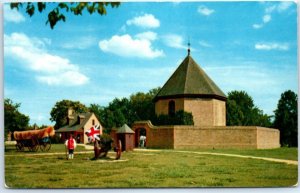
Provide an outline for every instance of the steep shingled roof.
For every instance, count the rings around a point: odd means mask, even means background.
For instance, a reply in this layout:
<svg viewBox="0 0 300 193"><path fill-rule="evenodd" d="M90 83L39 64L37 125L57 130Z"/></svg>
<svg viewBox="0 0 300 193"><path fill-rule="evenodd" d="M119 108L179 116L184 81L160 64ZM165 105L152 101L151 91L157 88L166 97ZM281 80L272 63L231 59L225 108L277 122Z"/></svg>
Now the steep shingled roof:
<svg viewBox="0 0 300 193"><path fill-rule="evenodd" d="M119 133L136 133L126 124L125 124L121 127L117 129L119 130L115 133L121 134Z"/></svg>
<svg viewBox="0 0 300 193"><path fill-rule="evenodd" d="M184 97L197 98L216 98L222 100L226 100L226 96L221 90L196 62L193 59L189 54L179 66L169 79L164 85L155 97L154 100L155 101L162 98Z"/></svg>
<svg viewBox="0 0 300 193"><path fill-rule="evenodd" d="M55 131L58 133L63 132L78 131L84 127L84 126L90 118L91 117L93 113L80 113L82 114L77 114L73 115L74 117L74 118L70 124L68 125L66 125L62 127ZM80 116L84 119L83 120L80 125L78 118L79 120L79 116Z"/></svg>

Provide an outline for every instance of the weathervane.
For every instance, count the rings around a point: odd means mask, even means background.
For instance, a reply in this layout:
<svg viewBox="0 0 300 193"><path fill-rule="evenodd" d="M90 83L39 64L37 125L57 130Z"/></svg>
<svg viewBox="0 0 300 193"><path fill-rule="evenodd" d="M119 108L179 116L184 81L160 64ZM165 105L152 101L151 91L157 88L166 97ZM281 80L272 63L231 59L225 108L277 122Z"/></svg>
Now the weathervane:
<svg viewBox="0 0 300 193"><path fill-rule="evenodd" d="M188 55L190 55L190 47L191 43L190 45L190 39L188 37L188 45L187 43L188 47Z"/></svg>

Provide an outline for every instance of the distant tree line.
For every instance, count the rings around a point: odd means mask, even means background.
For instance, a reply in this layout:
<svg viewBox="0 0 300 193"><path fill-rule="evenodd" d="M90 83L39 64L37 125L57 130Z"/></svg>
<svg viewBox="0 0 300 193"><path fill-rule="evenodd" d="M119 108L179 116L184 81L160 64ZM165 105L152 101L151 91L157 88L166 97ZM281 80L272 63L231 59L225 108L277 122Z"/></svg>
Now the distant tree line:
<svg viewBox="0 0 300 193"><path fill-rule="evenodd" d="M68 108L71 107L76 113L93 112L109 133L112 128L120 127L125 123L131 126L135 121L146 120L150 120L155 125L194 125L192 113L182 111L178 111L172 116L155 114L155 104L152 100L158 92L160 88L155 88L146 93L140 92L133 94L127 98L116 98L106 106L102 106L98 104L92 104L88 107L78 101L64 100L57 102L50 112L51 118L49 119L55 123L55 130L67 124L67 118ZM235 91L229 92L226 104L226 125L231 126L235 125L242 126L248 126L253 125L257 126L278 128L280 131L280 142L282 146L298 146L297 107L297 94L290 90L283 92L278 102L277 108L274 112L274 116L267 115L255 105L253 99L244 91ZM29 124L29 117L19 112L20 103L14 103L9 99L5 99L5 135L10 131L33 129Z"/></svg>
<svg viewBox="0 0 300 193"><path fill-rule="evenodd" d="M56 103L52 110L50 114L51 116L50 120L55 122L55 129L58 129L63 126L67 124L67 111L70 106L76 113L89 112L93 112L106 130L107 133L113 128L121 127L125 123L130 126L136 121L145 120L150 120L153 124L160 125L193 125L193 121L192 114L187 112L181 111L175 113L175 115L170 117L166 115L155 115L155 105L152 100L158 92L160 88L155 88L146 93L139 92L131 95L129 98L116 98L111 101L106 107L98 104L92 104L88 107L82 104L78 101L63 100Z"/></svg>

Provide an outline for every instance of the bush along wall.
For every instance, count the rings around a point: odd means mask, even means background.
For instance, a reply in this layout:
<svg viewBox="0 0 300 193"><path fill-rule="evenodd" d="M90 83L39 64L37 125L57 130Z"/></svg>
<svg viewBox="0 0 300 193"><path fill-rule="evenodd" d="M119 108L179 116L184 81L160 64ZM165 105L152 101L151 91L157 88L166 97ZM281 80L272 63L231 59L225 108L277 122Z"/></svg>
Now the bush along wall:
<svg viewBox="0 0 300 193"><path fill-rule="evenodd" d="M193 117L192 113L181 110L179 111L178 111L173 115L168 115L162 114L155 117L153 121L152 119L151 122L155 125L194 125Z"/></svg>

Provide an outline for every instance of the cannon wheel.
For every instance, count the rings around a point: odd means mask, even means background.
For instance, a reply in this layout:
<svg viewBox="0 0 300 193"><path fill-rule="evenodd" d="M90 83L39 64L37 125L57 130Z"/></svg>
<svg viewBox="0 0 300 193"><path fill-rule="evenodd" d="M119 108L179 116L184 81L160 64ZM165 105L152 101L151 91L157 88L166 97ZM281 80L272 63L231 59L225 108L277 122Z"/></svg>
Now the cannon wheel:
<svg viewBox="0 0 300 193"><path fill-rule="evenodd" d="M14 146L16 146L16 150L19 151L24 151L24 144L22 142L18 141L17 140L17 144Z"/></svg>
<svg viewBox="0 0 300 193"><path fill-rule="evenodd" d="M119 160L121 158L122 146L121 140L118 140L116 148L116 160Z"/></svg>
<svg viewBox="0 0 300 193"><path fill-rule="evenodd" d="M44 142L41 144L40 145L41 150L44 151L49 151L51 147L51 141L47 141L49 142Z"/></svg>
<svg viewBox="0 0 300 193"><path fill-rule="evenodd" d="M36 137L32 137L31 142L31 144L28 148L30 151L35 152L38 150L39 146L38 139L37 141Z"/></svg>

